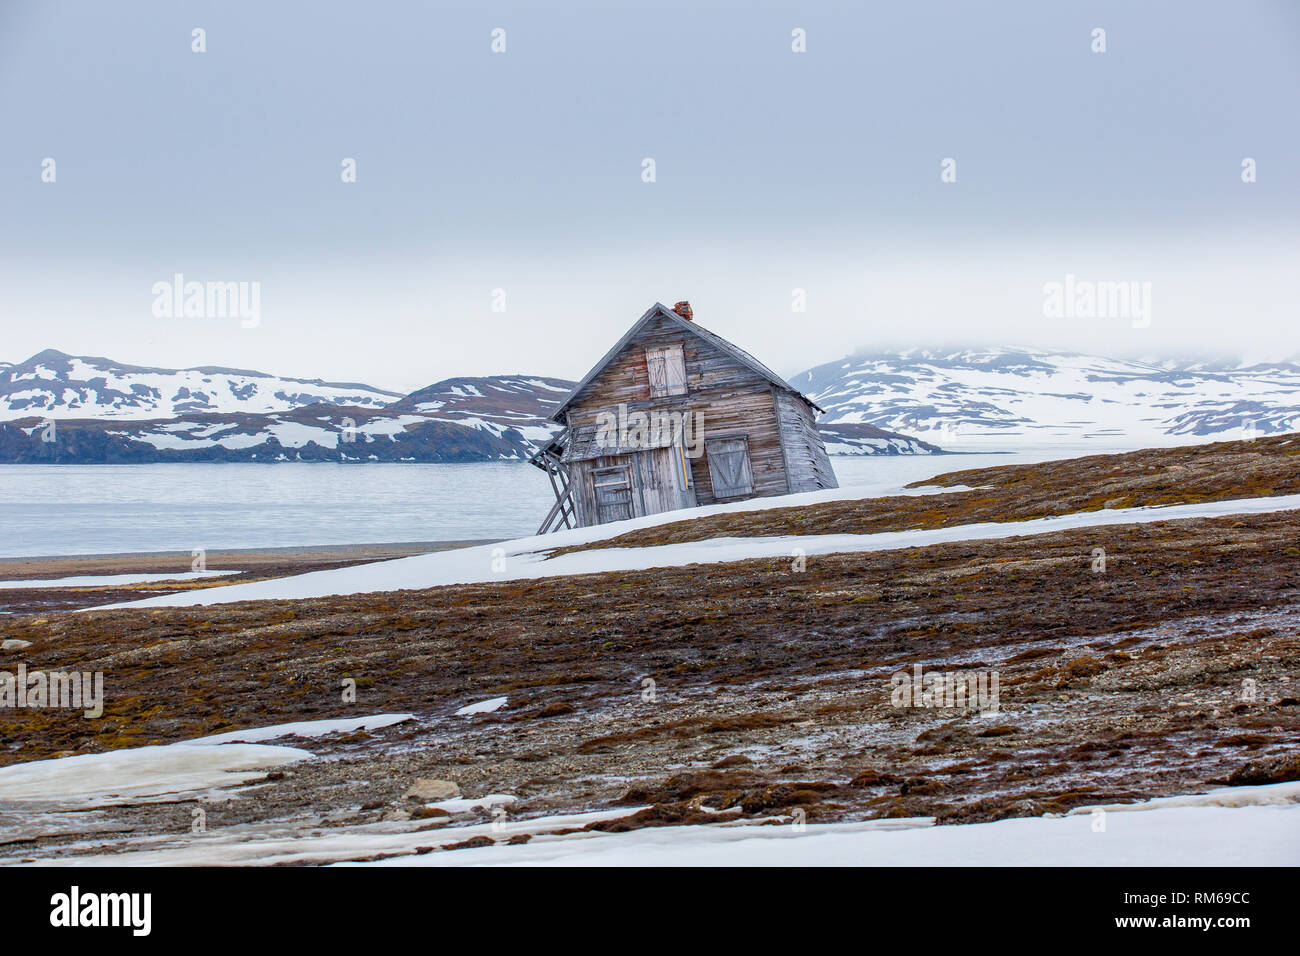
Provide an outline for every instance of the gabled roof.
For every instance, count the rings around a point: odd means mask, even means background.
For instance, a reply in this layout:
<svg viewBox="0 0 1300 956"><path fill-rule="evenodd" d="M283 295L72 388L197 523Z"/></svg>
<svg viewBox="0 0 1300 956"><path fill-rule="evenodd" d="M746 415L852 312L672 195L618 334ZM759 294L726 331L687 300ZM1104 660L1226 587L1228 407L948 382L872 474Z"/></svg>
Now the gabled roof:
<svg viewBox="0 0 1300 956"><path fill-rule="evenodd" d="M621 352L628 343L648 324L658 318L665 318L685 331L692 333L730 356L738 362L778 387L800 398L816 411L824 411L799 391L795 389L747 352L718 335L703 328L693 321L689 321L657 301L650 309L646 311L564 399L551 417L552 421L563 423L565 412L578 396Z"/></svg>

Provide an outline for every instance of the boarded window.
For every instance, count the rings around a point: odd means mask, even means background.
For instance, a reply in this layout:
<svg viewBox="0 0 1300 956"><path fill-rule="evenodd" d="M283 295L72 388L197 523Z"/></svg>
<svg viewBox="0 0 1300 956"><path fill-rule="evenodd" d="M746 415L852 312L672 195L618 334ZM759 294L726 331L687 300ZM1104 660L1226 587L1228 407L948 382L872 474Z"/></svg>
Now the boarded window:
<svg viewBox="0 0 1300 956"><path fill-rule="evenodd" d="M706 451L715 498L733 497L753 493L753 482L746 437L710 440L706 442Z"/></svg>
<svg viewBox="0 0 1300 956"><path fill-rule="evenodd" d="M670 395L682 395L687 393L683 348L680 344L666 347L647 349L646 355L651 397Z"/></svg>

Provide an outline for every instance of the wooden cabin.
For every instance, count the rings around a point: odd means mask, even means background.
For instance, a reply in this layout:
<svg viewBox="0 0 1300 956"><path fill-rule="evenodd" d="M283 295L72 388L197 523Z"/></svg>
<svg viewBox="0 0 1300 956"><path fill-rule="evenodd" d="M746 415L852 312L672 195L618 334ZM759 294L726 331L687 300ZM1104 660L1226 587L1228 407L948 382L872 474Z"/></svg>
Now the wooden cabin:
<svg viewBox="0 0 1300 956"><path fill-rule="evenodd" d="M739 347L696 324L688 302L678 302L671 310L656 302L574 388L551 418L565 428L530 460L549 474L557 500L537 533L543 534L561 527L583 527L689 507L839 487L814 420L819 407Z"/></svg>

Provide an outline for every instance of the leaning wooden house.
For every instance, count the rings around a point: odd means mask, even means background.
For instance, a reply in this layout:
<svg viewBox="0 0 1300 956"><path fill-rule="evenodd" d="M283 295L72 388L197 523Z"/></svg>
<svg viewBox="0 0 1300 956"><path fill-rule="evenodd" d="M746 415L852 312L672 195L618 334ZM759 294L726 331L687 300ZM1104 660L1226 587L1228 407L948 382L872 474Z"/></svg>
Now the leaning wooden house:
<svg viewBox="0 0 1300 956"><path fill-rule="evenodd" d="M545 533L563 527L582 527L699 505L839 487L814 420L820 408L743 350L695 323L689 303L681 302L670 309L656 302L573 389L551 418L565 427L530 460L549 474L558 499L537 533Z"/></svg>

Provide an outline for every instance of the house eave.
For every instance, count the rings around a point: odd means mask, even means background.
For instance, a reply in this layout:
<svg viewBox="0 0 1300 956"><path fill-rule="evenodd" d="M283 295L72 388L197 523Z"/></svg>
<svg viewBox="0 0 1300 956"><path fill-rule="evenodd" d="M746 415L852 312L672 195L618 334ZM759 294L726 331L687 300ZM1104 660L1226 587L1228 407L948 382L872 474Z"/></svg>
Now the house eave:
<svg viewBox="0 0 1300 956"><path fill-rule="evenodd" d="M656 302L628 330L618 341L593 367L565 398L549 419L558 424L567 424L566 414L582 391L595 380L606 367L650 320L658 316L662 316L724 352L777 387L799 398L816 411L824 414L824 410L805 395L790 385L747 353L720 336L681 317L660 302Z"/></svg>

